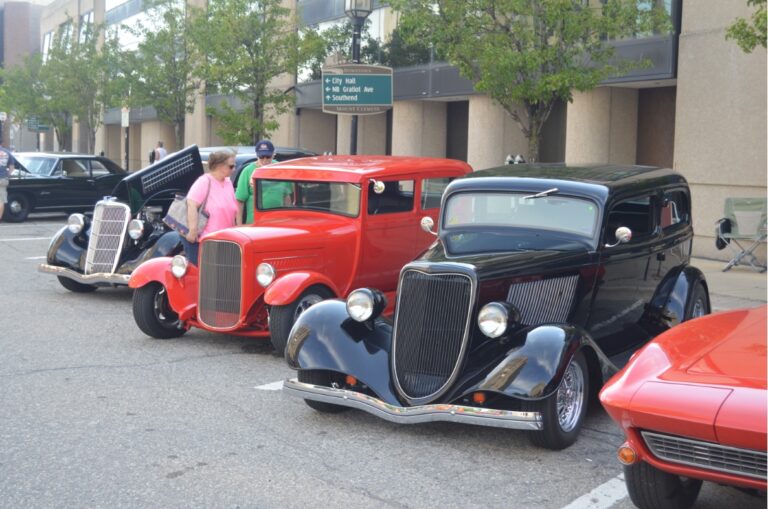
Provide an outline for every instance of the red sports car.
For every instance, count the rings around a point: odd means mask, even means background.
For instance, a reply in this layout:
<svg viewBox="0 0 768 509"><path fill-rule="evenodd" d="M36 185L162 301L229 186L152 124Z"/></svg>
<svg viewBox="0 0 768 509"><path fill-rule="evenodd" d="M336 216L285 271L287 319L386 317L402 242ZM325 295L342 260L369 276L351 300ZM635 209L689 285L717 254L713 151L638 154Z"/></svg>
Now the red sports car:
<svg viewBox="0 0 768 509"><path fill-rule="evenodd" d="M703 480L766 491L766 422L767 406L766 383L766 324L768 305L758 308L732 311L702 317L679 325L659 336L636 354L623 370L616 374L601 391L600 399L612 419L624 429L627 439L617 453L624 466L627 487L633 503L640 508L688 508L694 503Z"/></svg>

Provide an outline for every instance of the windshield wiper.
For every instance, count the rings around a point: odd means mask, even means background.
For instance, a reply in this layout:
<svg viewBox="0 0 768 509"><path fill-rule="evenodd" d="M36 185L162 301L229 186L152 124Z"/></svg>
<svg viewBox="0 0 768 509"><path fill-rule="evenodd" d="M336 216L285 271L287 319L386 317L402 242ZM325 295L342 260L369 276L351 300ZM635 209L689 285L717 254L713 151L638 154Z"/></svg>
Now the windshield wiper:
<svg viewBox="0 0 768 509"><path fill-rule="evenodd" d="M524 196L523 199L532 199L549 196L550 194L554 193L559 192L559 188L551 188L551 189L537 193L532 195Z"/></svg>

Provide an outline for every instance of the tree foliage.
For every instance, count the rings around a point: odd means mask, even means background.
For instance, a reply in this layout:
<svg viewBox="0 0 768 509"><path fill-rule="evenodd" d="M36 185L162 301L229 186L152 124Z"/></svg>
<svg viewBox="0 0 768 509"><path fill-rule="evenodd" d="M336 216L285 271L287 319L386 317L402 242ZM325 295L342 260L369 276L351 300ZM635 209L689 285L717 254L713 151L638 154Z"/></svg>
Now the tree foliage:
<svg viewBox="0 0 768 509"><path fill-rule="evenodd" d="M726 32L726 39L735 40L744 52L750 53L759 45L766 49L767 31L767 23L766 0L747 0L747 4L755 9L750 19L738 18L733 24L729 26Z"/></svg>
<svg viewBox="0 0 768 509"><path fill-rule="evenodd" d="M207 91L234 97L243 108L239 108L223 100L220 106L209 108L209 113L220 122L220 134L227 143L254 143L278 127L277 116L290 110L293 103L292 86L280 89L270 85L277 77L295 74L298 65L308 59L311 51L317 50L314 37L301 37L297 30L298 22L288 9L282 6L282 0L210 0L207 11L197 10L193 17L191 33L198 52L206 58L201 63L198 75L206 81Z"/></svg>
<svg viewBox="0 0 768 509"><path fill-rule="evenodd" d="M607 41L625 36L668 28L668 18L663 10L635 0L608 0L592 7L582 0L391 0L391 5L402 13L401 26L412 42L427 41L433 44L436 51L457 67L463 75L474 82L477 90L485 93L500 104L518 124L529 143L528 152L530 160L538 160L540 133L557 101L572 101L573 90L586 91L597 86L602 80L642 64L638 62L612 62L613 48Z"/></svg>
<svg viewBox="0 0 768 509"><path fill-rule="evenodd" d="M130 94L129 105L134 106L154 106L158 119L174 126L176 147L183 146L183 126L186 114L193 112L195 95L201 86L201 81L195 74L198 58L192 46L190 19L187 15L185 2L176 0L158 0L147 8L148 21L137 27L128 29L140 40L137 50L125 56L128 64L123 67L130 86Z"/></svg>

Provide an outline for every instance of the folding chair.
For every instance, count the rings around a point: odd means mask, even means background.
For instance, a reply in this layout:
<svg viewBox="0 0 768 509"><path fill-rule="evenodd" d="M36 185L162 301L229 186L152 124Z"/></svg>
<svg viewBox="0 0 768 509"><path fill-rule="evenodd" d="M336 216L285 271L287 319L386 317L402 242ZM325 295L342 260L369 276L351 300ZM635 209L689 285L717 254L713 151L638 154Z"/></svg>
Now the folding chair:
<svg viewBox="0 0 768 509"><path fill-rule="evenodd" d="M735 254L722 271L726 271L737 265L748 265L753 269L759 272L766 272L766 265L761 265L753 252L767 237L766 228L766 205L768 200L764 198L725 198L725 217L716 222L716 245L718 249L724 249L728 244L734 250Z"/></svg>

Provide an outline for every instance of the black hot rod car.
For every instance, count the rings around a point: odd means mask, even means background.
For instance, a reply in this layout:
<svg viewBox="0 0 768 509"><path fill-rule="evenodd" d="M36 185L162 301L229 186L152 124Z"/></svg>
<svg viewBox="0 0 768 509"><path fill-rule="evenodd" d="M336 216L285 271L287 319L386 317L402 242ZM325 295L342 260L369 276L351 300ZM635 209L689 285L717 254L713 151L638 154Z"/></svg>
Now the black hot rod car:
<svg viewBox="0 0 768 509"><path fill-rule="evenodd" d="M335 412L352 406L397 423L447 421L528 430L535 445L557 450L572 445L580 431L590 397L640 347L656 335L681 321L710 312L707 284L701 271L689 265L692 240L690 193L685 178L671 170L636 166L610 166L514 165L476 172L449 184L443 196L437 240L422 256L401 269L393 322L379 316L387 302L378 290L366 287L352 292L346 300L323 301L304 312L292 328L285 355L290 366L298 370L298 378L284 381L284 389L318 411ZM432 231L433 225L423 219L422 227Z"/></svg>
<svg viewBox="0 0 768 509"><path fill-rule="evenodd" d="M92 218L78 213L69 216L68 223L55 234L49 246L46 263L39 265L40 272L55 274L64 288L74 292L90 292L101 286L127 285L131 272L143 261L160 256L171 256L181 252L182 247L179 235L164 224L162 219L176 193L186 193L197 177L203 174L203 167L197 146L193 145L122 179L115 187L111 194L96 203Z"/></svg>

